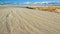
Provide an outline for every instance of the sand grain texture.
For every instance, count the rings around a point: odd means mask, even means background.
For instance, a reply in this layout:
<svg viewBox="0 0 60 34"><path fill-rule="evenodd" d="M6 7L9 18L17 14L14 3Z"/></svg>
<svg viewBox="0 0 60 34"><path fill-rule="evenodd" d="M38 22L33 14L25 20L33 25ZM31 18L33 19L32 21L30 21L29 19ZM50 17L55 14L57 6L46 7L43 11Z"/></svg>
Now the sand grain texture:
<svg viewBox="0 0 60 34"><path fill-rule="evenodd" d="M42 11L38 10L40 11L36 10L28 9L24 8L12 7L7 7L9 8L6 7L4 8L0 8L0 34L60 34L60 14L55 13L46 11Z"/></svg>

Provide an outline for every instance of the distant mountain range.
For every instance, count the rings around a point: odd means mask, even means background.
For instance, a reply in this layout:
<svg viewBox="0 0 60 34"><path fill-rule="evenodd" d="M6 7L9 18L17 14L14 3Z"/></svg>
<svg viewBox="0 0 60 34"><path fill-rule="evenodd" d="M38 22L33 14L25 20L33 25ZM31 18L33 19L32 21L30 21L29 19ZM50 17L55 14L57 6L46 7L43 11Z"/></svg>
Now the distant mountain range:
<svg viewBox="0 0 60 34"><path fill-rule="evenodd" d="M4 2L0 2L0 5L28 5L39 6L60 6L60 2L39 2L27 3L18 4L20 3L14 3Z"/></svg>

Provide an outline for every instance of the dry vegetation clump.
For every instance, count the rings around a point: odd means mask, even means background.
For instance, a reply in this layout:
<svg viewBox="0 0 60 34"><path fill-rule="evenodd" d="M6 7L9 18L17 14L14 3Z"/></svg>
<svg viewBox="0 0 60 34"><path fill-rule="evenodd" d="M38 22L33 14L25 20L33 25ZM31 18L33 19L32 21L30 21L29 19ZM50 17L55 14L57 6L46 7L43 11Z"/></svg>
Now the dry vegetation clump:
<svg viewBox="0 0 60 34"><path fill-rule="evenodd" d="M40 7L36 6L32 6L28 7L31 8L39 10L47 11L52 12L60 12L60 11L58 11L58 8L60 10L60 6L38 6Z"/></svg>

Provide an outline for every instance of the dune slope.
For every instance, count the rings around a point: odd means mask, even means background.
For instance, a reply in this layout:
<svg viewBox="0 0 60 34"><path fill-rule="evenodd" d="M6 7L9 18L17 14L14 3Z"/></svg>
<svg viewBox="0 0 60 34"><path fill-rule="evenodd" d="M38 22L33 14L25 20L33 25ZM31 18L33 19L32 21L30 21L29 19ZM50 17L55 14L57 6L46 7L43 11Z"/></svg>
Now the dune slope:
<svg viewBox="0 0 60 34"><path fill-rule="evenodd" d="M60 34L60 14L55 13L46 11L42 11L38 10L40 11L36 10L28 9L24 8L12 7L7 7L3 8L0 8L0 34Z"/></svg>

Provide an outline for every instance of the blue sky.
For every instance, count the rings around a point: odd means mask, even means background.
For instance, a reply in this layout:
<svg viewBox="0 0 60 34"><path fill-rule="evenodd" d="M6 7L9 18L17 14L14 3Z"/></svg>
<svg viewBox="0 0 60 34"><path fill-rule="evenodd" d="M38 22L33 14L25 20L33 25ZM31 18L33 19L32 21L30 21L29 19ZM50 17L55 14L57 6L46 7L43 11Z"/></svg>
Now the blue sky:
<svg viewBox="0 0 60 34"><path fill-rule="evenodd" d="M39 2L50 1L60 1L60 0L0 0L0 2L21 2L19 3L23 2L21 3L26 2Z"/></svg>
<svg viewBox="0 0 60 34"><path fill-rule="evenodd" d="M52 1L56 2L60 2L60 0L0 0L0 2L6 2L15 3L19 3L30 2L52 2Z"/></svg>

